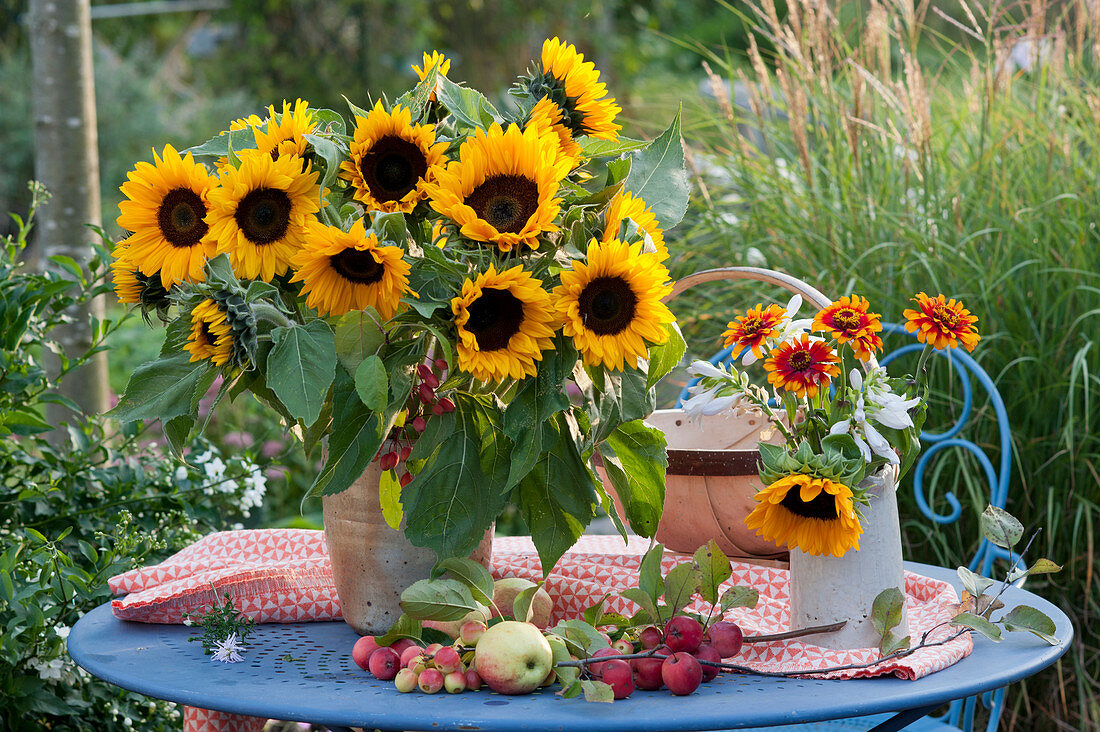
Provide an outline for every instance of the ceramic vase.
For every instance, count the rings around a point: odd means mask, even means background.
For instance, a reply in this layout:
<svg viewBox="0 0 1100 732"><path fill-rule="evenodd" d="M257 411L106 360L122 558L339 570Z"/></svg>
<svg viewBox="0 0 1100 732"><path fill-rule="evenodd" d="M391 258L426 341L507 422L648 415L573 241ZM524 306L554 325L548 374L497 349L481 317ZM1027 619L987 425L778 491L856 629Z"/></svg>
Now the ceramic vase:
<svg viewBox="0 0 1100 732"><path fill-rule="evenodd" d="M361 635L385 633L401 615L400 598L402 591L417 580L427 578L436 560L435 551L409 543L402 530L392 529L383 519L379 493L379 483L382 472L376 460L348 489L340 493L323 497L322 503L325 537L331 562L334 580L345 622ZM492 532L490 528L471 557L488 567L491 560Z"/></svg>
<svg viewBox="0 0 1100 732"><path fill-rule="evenodd" d="M870 477L860 484L869 487L870 505L861 507L863 531L858 551L849 550L842 557L810 555L796 548L790 550L790 586L791 628L796 629L847 621L842 630L806 637L806 642L832 649L878 648L881 639L870 618L874 599L883 590L896 587L904 593L904 581L900 529L896 497L897 469L892 465ZM903 609L902 622L894 631L903 635L908 634L907 617Z"/></svg>

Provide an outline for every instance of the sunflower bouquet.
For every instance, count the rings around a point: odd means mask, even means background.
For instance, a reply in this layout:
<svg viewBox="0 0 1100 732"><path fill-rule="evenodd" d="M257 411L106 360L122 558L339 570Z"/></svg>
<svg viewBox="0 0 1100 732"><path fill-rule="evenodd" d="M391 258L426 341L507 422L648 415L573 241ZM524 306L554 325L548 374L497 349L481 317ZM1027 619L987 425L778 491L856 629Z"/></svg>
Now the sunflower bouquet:
<svg viewBox="0 0 1100 732"><path fill-rule="evenodd" d="M874 358L883 349L881 315L870 311L870 303L858 295L844 296L805 320L796 318L802 299L796 295L787 306L761 304L730 321L723 335L744 368L762 359L770 389L753 383L744 369L695 360L688 372L699 378L683 408L693 416L732 412L753 414L769 421L768 433L780 433L781 443L760 442L760 477L764 487L754 496L758 504L745 519L746 526L769 540L814 555L842 556L850 549L858 550L862 530L860 509L872 500L866 478L889 466L896 466L899 479L912 465L920 451L919 434L925 418L927 389L925 363L933 350L962 346L971 352L978 342L977 319L957 300L920 293L913 298L916 308L904 310L905 328L925 344L914 375L890 377Z"/></svg>
<svg viewBox="0 0 1100 732"><path fill-rule="evenodd" d="M654 407L653 385L682 357L684 343L663 298L670 292L663 229L677 224L686 210L688 190L678 118L653 142L621 138L617 106L593 65L557 37L544 42L540 59L515 83L509 108L498 110L482 93L447 79L449 60L425 53L417 85L392 103L380 99L368 110L349 103L350 117L299 101L238 121L204 144L179 152L170 146L134 168L123 185L118 224L132 233L118 244L113 265L117 297L167 324L161 357L136 369L113 415L121 420L158 419L178 453L199 425L198 402L213 387L219 400L249 393L273 409L309 453L323 446L324 460L310 493L326 495L343 491L376 459L384 471L380 493L386 518L414 543L446 556L467 556L509 501L518 508L548 569L610 500L591 464L598 454L625 509L626 520L640 535L653 535L663 503L663 471L636 467L666 464L664 437L641 421Z"/></svg>

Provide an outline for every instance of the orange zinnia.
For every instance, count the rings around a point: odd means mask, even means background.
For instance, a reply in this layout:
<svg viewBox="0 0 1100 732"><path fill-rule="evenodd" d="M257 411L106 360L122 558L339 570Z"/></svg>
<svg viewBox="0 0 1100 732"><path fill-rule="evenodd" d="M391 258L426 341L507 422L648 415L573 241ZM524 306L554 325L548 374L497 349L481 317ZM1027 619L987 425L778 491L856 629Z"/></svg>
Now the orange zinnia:
<svg viewBox="0 0 1100 732"><path fill-rule="evenodd" d="M725 346L736 346L741 349L750 348L755 358L764 358L765 339L779 336L779 327L786 316L786 310L778 305L769 305L765 311L763 304L758 304L755 308L748 310L744 316L739 316L727 324L727 330L723 332Z"/></svg>
<svg viewBox="0 0 1100 732"><path fill-rule="evenodd" d="M919 341L931 345L936 349L953 348L961 343L969 352L973 350L980 338L977 331L977 317L964 307L962 302L951 299L947 301L942 293L935 298L931 298L921 291L913 300L917 302L918 310L906 310L902 313L906 319L905 330L909 332L915 332Z"/></svg>
<svg viewBox="0 0 1100 732"><path fill-rule="evenodd" d="M803 333L800 337L782 343L772 352L772 356L765 361L764 367L768 374L768 381L776 387L795 393L800 397L815 398L820 388L828 387L832 377L839 375L838 359L832 349L823 340L811 339L808 334Z"/></svg>
<svg viewBox="0 0 1100 732"><path fill-rule="evenodd" d="M841 344L850 342L857 358L865 362L883 348L882 338L878 334L882 329L880 314L868 312L869 301L857 295L843 297L832 303L817 314L811 327L813 331L827 331Z"/></svg>

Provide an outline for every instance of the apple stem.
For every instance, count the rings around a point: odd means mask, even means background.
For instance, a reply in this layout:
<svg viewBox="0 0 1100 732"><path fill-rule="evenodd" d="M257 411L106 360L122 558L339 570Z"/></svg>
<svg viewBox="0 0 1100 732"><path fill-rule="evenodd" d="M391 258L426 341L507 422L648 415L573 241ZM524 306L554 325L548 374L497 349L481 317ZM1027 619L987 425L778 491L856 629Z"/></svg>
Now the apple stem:
<svg viewBox="0 0 1100 732"><path fill-rule="evenodd" d="M750 636L743 637L743 643L754 643L790 639L819 633L830 632L839 630L845 626L847 621L846 620L831 624L810 627L773 634Z"/></svg>

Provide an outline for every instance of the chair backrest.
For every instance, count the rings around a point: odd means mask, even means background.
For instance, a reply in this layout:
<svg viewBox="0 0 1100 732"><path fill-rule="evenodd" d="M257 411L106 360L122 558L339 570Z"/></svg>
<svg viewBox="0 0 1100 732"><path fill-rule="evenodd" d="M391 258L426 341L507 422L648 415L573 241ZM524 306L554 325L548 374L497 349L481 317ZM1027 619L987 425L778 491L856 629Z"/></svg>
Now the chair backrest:
<svg viewBox="0 0 1100 732"><path fill-rule="evenodd" d="M937 513L928 503L924 479L937 454L949 448L959 448L972 454L982 469L988 488L989 503L1000 508L1005 508L1011 472L1011 436L1007 411L995 384L982 367L961 348L938 350L936 355L947 360L960 385L961 401L955 422L943 432L921 431L920 440L926 445L913 468L913 486L916 502L923 515L937 524L951 524L962 516L962 505L952 490L946 490L943 497L951 510L945 514ZM972 418L975 391L974 382L985 391L996 418L999 454L996 464L982 447L964 436L965 429ZM1012 560L1012 554L983 538L969 565L970 570L989 577L994 559ZM974 726L977 696L951 703L947 717L943 721L967 731L972 730ZM883 323L883 333L904 335L913 341L887 353L877 360L883 366L900 357L923 350L924 346L899 324ZM981 696L983 703L990 711L987 732L995 731L1003 708L1004 688ZM708 359L713 364L728 364L741 355L728 346ZM677 404L682 403L689 395L688 388L696 383L695 378L681 391Z"/></svg>

